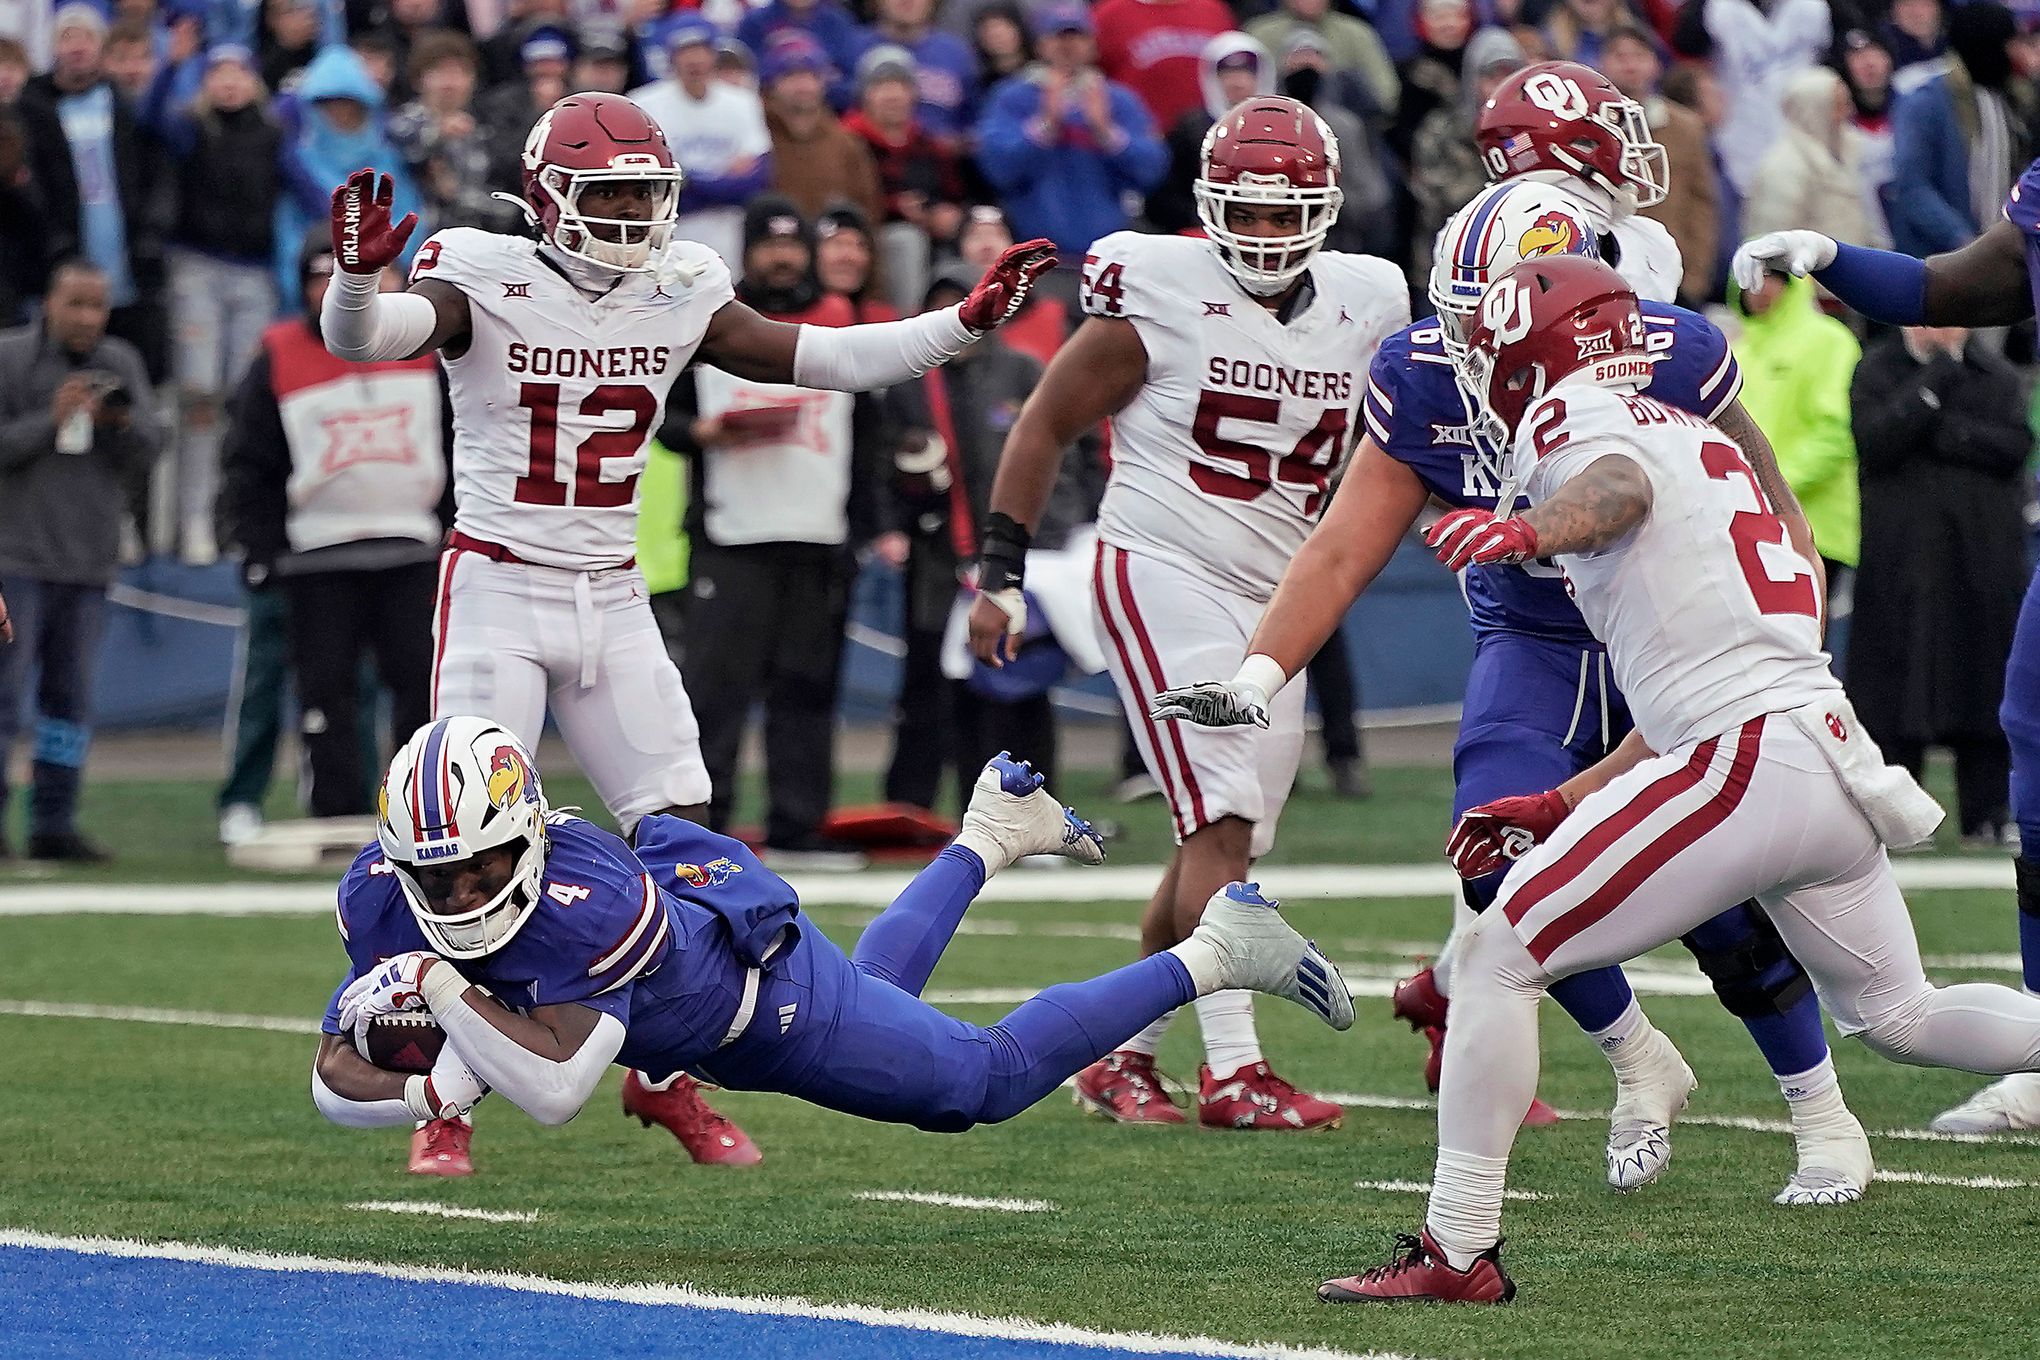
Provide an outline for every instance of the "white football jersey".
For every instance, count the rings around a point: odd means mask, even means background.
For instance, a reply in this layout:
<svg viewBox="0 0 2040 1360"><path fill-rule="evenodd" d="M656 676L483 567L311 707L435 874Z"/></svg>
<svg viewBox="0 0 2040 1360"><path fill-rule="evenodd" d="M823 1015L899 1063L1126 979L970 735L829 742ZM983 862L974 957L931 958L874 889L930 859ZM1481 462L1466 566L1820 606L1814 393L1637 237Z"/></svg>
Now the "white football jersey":
<svg viewBox="0 0 2040 1360"><path fill-rule="evenodd" d="M1084 264L1082 298L1087 315L1130 320L1146 349L1146 383L1112 422L1112 471L1099 515L1099 537L1117 548L1170 560L1237 593L1265 601L1323 511L1333 474L1351 447L1368 364L1380 341L1410 322L1406 281L1398 267L1378 258L1324 251L1309 266L1316 296L1286 325L1239 285L1205 239L1121 232L1096 241Z"/></svg>
<svg viewBox="0 0 2040 1360"><path fill-rule="evenodd" d="M539 564L583 570L617 567L634 555L639 477L671 385L691 359L714 313L735 296L729 270L710 248L675 241L673 258L695 269L691 283L659 283L649 273L626 274L609 294L591 301L529 239L453 227L436 234L418 250L412 280L437 279L461 289L469 301L472 339L460 358L442 357L449 377L454 433L455 529Z"/></svg>
<svg viewBox="0 0 2040 1360"><path fill-rule="evenodd" d="M1529 504L1541 504L1604 455L1632 458L1650 479L1654 505L1644 522L1627 537L1598 552L1556 556L1568 588L1594 635L1605 644L1637 728L1659 754L1723 733L1758 715L1795 709L1842 692L1822 648L1818 585L1808 563L1796 553L1738 446L1702 418L1655 401L1587 385L1562 385L1526 410L1512 454Z"/></svg>
<svg viewBox="0 0 2040 1360"><path fill-rule="evenodd" d="M1661 222L1635 214L1614 218L1607 208L1604 194L1584 192L1576 180L1555 180L1551 183L1575 204L1581 216L1598 232L1615 237L1616 258L1610 262L1641 299L1663 303L1674 303L1683 280L1683 258L1678 244Z"/></svg>

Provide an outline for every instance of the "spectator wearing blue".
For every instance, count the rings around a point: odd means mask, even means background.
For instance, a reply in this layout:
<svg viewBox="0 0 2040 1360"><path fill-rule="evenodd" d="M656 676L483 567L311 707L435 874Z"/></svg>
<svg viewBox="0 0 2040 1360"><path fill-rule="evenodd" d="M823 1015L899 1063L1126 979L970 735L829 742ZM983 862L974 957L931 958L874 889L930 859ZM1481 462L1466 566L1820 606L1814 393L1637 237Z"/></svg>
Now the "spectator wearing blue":
<svg viewBox="0 0 2040 1360"><path fill-rule="evenodd" d="M815 42L826 55L832 68L828 75L830 103L839 111L848 107L856 96L854 73L857 60L871 41L870 35L837 0L773 0L746 12L735 35L763 60L772 40L790 31L804 34Z"/></svg>
<svg viewBox="0 0 2040 1360"><path fill-rule="evenodd" d="M1056 0L1036 11L1039 62L993 89L978 128L980 166L1004 199L1016 236L1052 238L1065 260L1079 261L1094 240L1129 226L1125 197L1153 189L1167 172L1169 153L1143 103L1130 89L1107 81L1097 67L1090 10L1075 0Z"/></svg>
<svg viewBox="0 0 2040 1360"><path fill-rule="evenodd" d="M144 121L171 155L175 202L168 253L172 372L178 387L177 494L182 556L193 565L209 564L217 556L213 516L219 476L221 399L237 380L276 311L276 292L269 268L274 256L273 222L281 188L282 128L270 109L249 48L221 43L190 64L201 67L201 83L187 100L172 102L181 72L168 65L158 72L143 108Z"/></svg>
<svg viewBox="0 0 2040 1360"><path fill-rule="evenodd" d="M357 54L347 47L335 46L324 49L305 70L295 94L296 127L281 152L285 190L276 204L274 266L282 306L295 311L299 298L298 245L311 225L329 217L332 192L357 170L373 165L394 181L393 221L415 211L423 215L426 205L384 126L384 95ZM417 245L429 234L428 230L415 234L401 259L406 270Z"/></svg>
<svg viewBox="0 0 2040 1360"><path fill-rule="evenodd" d="M264 83L271 91L282 92L328 43L322 29L324 18L317 0L265 0L261 31L254 45ZM344 30L335 44L344 41Z"/></svg>
<svg viewBox="0 0 2040 1360"><path fill-rule="evenodd" d="M1948 21L1949 54L1946 72L1898 100L1893 117L1895 168L1884 200L1895 248L1920 258L1961 248L1995 217L2025 157L2020 148L2017 116L2008 88L2013 76L2013 46L2018 40L2017 24L2010 10L1992 0L1976 0L1951 11Z"/></svg>
<svg viewBox="0 0 2040 1360"><path fill-rule="evenodd" d="M631 92L631 97L660 125L685 178L674 236L708 245L720 254L735 273L741 269L744 205L769 185L772 176L771 143L759 94L716 78L716 29L706 20L691 14L678 17L664 30L667 77Z"/></svg>
<svg viewBox="0 0 2040 1360"><path fill-rule="evenodd" d="M879 40L905 49L913 58L916 84L916 121L928 134L953 146L960 144L975 120L978 92L976 56L959 37L934 27L935 0L877 0L874 27Z"/></svg>

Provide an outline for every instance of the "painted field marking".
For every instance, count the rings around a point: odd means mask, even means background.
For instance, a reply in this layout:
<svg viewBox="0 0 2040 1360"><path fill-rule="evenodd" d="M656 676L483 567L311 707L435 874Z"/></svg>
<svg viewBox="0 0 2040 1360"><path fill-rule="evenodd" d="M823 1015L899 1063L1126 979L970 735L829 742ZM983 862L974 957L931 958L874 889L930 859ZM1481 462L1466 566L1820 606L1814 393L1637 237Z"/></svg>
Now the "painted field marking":
<svg viewBox="0 0 2040 1360"><path fill-rule="evenodd" d="M251 1015L146 1007L82 1004L26 1000L0 1000L0 1014L45 1018L104 1020L228 1029L240 1029L297 1034L319 1034L323 1030L319 1019Z"/></svg>
<svg viewBox="0 0 2040 1360"><path fill-rule="evenodd" d="M533 1275L471 1271L262 1252L170 1242L147 1243L0 1229L0 1246L132 1259L158 1259L284 1273L310 1272L375 1277L411 1282L469 1285L572 1298L784 1318L807 1318L968 1337L1040 1342L1149 1354L1183 1354L1241 1360L1412 1360L1407 1356L1383 1352L1357 1353L1270 1343L1237 1344L1211 1338L1149 1333L1111 1333L1062 1324L930 1310L820 1303L796 1297L726 1295L673 1284L616 1285L574 1282Z"/></svg>
<svg viewBox="0 0 2040 1360"><path fill-rule="evenodd" d="M1874 1177L1876 1181L1920 1184L1984 1190L2005 1190L2033 1188L2034 1182L1989 1176L1961 1177L1930 1173L1895 1171L1877 1171Z"/></svg>
<svg viewBox="0 0 2040 1360"><path fill-rule="evenodd" d="M1032 1199L986 1198L922 1192L866 1190L855 1192L853 1198L864 1201L908 1203L962 1209L995 1211L1013 1213L1044 1213L1057 1211L1059 1206L1050 1201Z"/></svg>
<svg viewBox="0 0 2040 1360"><path fill-rule="evenodd" d="M1403 1180L1360 1180L1353 1183L1355 1189L1388 1193L1429 1194L1433 1188L1430 1182ZM1525 1201L1538 1201L1554 1198L1546 1193L1517 1190L1504 1190L1503 1195L1504 1200Z"/></svg>
<svg viewBox="0 0 2040 1360"><path fill-rule="evenodd" d="M0 887L0 916L112 914L157 915L323 915L333 911L332 880L96 885L40 884ZM1283 899L1449 897L1457 891L1458 879L1443 861L1423 864L1269 866L1265 885ZM1062 873L1008 872L989 881L977 900L987 903L1147 902L1161 873L1158 865L1122 865ZM1906 859L1892 866L1902 889L2010 890L2013 886L2012 860L2007 857L1966 858L1950 856ZM855 874L797 874L789 877L805 906L882 907L890 904L913 876L903 871L874 871Z"/></svg>
<svg viewBox="0 0 2040 1360"><path fill-rule="evenodd" d="M465 1208L426 1201L364 1201L348 1204L348 1209L376 1212L433 1216L448 1219L462 1219L501 1223L529 1223L537 1221L538 1215L535 1211L503 1211Z"/></svg>

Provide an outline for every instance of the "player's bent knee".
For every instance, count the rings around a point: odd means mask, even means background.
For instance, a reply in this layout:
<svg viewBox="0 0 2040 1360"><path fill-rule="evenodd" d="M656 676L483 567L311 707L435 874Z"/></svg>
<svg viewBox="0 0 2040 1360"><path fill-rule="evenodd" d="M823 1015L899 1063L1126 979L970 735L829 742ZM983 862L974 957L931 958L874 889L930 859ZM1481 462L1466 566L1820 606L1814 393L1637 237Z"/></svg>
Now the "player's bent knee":
<svg viewBox="0 0 2040 1360"><path fill-rule="evenodd" d="M1909 1065L1930 1066L1942 1065L1940 1059L1922 1052L1920 1042L1933 995L1932 989L1924 989L1905 1003L1869 1020L1856 1036L1875 1052L1892 1061Z"/></svg>
<svg viewBox="0 0 2040 1360"><path fill-rule="evenodd" d="M1743 938L1727 943L1711 938L1704 930L1681 937L1726 1010L1741 1020L1788 1013L1811 992L1811 980L1789 952L1768 917L1758 910L1745 913L1750 930Z"/></svg>

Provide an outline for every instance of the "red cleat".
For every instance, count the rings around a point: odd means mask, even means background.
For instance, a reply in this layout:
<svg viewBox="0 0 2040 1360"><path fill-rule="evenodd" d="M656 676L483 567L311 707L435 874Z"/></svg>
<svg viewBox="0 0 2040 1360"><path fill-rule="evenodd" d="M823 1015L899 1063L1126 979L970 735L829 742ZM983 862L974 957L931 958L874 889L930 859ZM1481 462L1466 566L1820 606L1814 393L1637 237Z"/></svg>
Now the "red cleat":
<svg viewBox="0 0 2040 1360"><path fill-rule="evenodd" d="M1074 1100L1078 1108L1120 1124L1182 1124L1186 1120L1168 1095L1155 1068L1153 1056L1125 1049L1111 1053L1076 1074Z"/></svg>
<svg viewBox="0 0 2040 1360"><path fill-rule="evenodd" d="M1335 1303L1368 1302L1443 1302L1504 1304L1512 1301L1517 1287L1500 1266L1500 1243L1480 1254L1465 1271L1453 1269L1426 1228L1419 1237L1398 1233L1396 1249L1389 1263L1366 1270L1355 1276L1326 1281L1317 1288L1320 1301Z"/></svg>
<svg viewBox="0 0 2040 1360"><path fill-rule="evenodd" d="M473 1132L471 1123L458 1119L433 1119L414 1130L408 1167L409 1174L448 1177L461 1177L473 1174L470 1149Z"/></svg>
<svg viewBox="0 0 2040 1360"><path fill-rule="evenodd" d="M1432 967L1427 967L1398 984L1392 995L1392 1013L1394 1018L1406 1021L1426 1038L1429 1048L1424 1070L1426 1088L1434 1093L1439 1091L1449 1003L1449 999L1437 990ZM1559 1115L1541 1099L1534 1098L1522 1122L1527 1126L1541 1127L1559 1123Z"/></svg>
<svg viewBox="0 0 2040 1360"><path fill-rule="evenodd" d="M1244 1066L1222 1081L1214 1078L1208 1066L1200 1067L1199 1122L1207 1127L1244 1130L1305 1131L1338 1128L1343 1114L1342 1107L1301 1091L1272 1072L1264 1061Z"/></svg>
<svg viewBox="0 0 2040 1360"><path fill-rule="evenodd" d="M635 1116L646 1127L658 1124L671 1132L698 1165L749 1166L762 1162L762 1153L741 1129L706 1103L694 1078L680 1073L669 1086L659 1090L647 1085L637 1070L628 1070L621 1090L622 1107L627 1116Z"/></svg>

